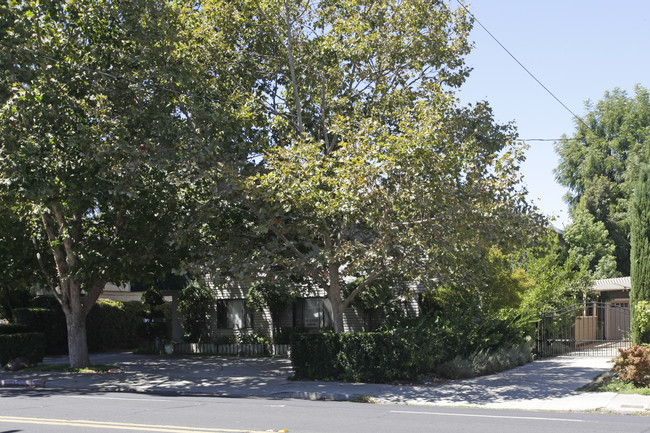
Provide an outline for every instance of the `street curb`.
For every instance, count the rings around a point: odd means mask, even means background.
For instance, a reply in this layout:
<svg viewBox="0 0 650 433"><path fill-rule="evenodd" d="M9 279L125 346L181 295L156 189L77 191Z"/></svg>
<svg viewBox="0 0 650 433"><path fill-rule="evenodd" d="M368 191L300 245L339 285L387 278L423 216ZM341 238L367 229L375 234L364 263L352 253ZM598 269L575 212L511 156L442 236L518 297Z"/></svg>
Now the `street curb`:
<svg viewBox="0 0 650 433"><path fill-rule="evenodd" d="M360 394L317 392L301 391L285 391L267 394L253 394L242 392L206 392L148 388L150 389L142 389L127 387L79 387L73 388L52 386L47 388L45 381L41 380L1 380L0 386L8 386L37 387L41 388L45 391L54 391L103 392L128 393L152 395L167 396L194 396L198 397L245 398L294 399L316 401L355 401Z"/></svg>
<svg viewBox="0 0 650 433"><path fill-rule="evenodd" d="M0 387L9 387L13 386L28 387L45 387L45 380L18 380L10 379L6 380L2 379L4 380L0 380Z"/></svg>

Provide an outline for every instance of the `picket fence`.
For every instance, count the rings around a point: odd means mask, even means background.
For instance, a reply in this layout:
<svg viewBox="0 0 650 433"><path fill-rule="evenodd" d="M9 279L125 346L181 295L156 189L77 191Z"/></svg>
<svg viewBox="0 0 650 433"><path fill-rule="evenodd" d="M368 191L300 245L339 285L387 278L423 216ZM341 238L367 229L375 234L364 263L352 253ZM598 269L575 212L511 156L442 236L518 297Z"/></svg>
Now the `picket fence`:
<svg viewBox="0 0 650 433"><path fill-rule="evenodd" d="M175 344L166 346L167 353L172 354L206 354L240 356L276 356L289 357L290 351L290 345L286 344L225 344L203 343L177 343Z"/></svg>

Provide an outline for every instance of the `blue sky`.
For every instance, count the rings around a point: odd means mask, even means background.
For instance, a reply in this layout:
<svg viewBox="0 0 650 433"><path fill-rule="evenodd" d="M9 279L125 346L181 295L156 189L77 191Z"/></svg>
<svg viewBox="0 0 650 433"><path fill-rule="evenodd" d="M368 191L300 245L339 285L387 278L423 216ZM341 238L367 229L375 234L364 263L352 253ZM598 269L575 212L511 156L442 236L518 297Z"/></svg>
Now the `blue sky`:
<svg viewBox="0 0 650 433"><path fill-rule="evenodd" d="M584 101L589 99L595 102L601 98L605 91L618 87L632 94L635 83L650 88L650 2L638 0L620 0L616 2L600 0L552 0L538 1L516 0L472 0L469 7L478 20L528 69L567 106L577 115L585 115ZM554 139L574 132L574 118L512 59L479 25L475 24L471 37L476 46L466 61L474 70L458 95L463 103L486 100L491 104L498 122L515 121L521 139ZM561 228L569 222L566 205L561 198L567 191L555 182L553 171L558 162L552 142L531 141L526 163L522 168L530 198L548 215L556 215L555 225ZM449 4L458 6L455 0L447 0Z"/></svg>

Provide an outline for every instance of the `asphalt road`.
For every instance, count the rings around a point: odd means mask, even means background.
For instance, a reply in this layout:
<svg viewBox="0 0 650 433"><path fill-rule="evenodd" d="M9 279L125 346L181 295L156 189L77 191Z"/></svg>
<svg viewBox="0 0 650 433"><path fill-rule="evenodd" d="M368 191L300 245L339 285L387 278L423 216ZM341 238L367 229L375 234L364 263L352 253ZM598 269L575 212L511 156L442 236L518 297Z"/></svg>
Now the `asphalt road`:
<svg viewBox="0 0 650 433"><path fill-rule="evenodd" d="M29 432L134 432L207 433L225 432L230 433L256 432L353 433L408 432L496 432L503 433L570 432L636 433L650 432L650 418L641 416L583 413L560 413L481 409L475 409L338 402L247 398L234 399L210 397L169 396L121 393L83 393L76 391L54 391L30 389L0 389L0 433Z"/></svg>

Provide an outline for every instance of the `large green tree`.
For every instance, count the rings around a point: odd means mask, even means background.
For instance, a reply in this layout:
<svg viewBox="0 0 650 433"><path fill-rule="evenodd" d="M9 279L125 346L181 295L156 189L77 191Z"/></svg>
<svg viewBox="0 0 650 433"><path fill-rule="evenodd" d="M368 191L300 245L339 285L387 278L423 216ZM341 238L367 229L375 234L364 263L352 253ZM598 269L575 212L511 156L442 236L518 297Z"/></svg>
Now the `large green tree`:
<svg viewBox="0 0 650 433"><path fill-rule="evenodd" d="M13 319L13 309L27 306L30 299L33 295L33 288L39 284L46 286L47 279L40 269L36 254L43 239L32 238L27 218L21 217L20 212L10 204L3 202L2 197L6 195L0 192L0 318Z"/></svg>
<svg viewBox="0 0 650 433"><path fill-rule="evenodd" d="M264 250L273 259L305 275L326 292L332 306L334 328L338 333L344 329L343 312L359 293L378 279L390 273L396 273L411 281L420 281L431 286L453 282L458 286L481 287L471 267L488 245L501 245L506 251L523 238L531 223L527 218L530 210L517 187L519 178L516 169L521 157L521 149L508 144L507 131L485 119L483 123L475 122L484 106L474 109L456 109L445 95L437 95L412 110L406 110L399 132L387 125L370 121L361 128L340 126L340 139L337 149L329 153L324 152L321 142L303 141L267 152L265 156L265 171L250 179L247 186L251 202L259 218L259 229L276 235ZM345 286L354 281L355 290L345 290Z"/></svg>
<svg viewBox="0 0 650 433"><path fill-rule="evenodd" d="M471 46L467 38L472 24L463 7L455 10L438 0L310 1L225 2L212 0L202 3L202 11L213 20L244 20L250 24L250 38L237 41L235 53L245 52L255 63L251 69L261 78L255 90L266 119L265 128L270 146L261 156L260 173L243 183L244 203L250 211L261 244L254 251L254 268L262 278L274 269L290 270L324 289L332 304L335 330L343 330L342 312L358 294L387 272L399 272L404 279L471 280L470 263L482 246L519 237L514 227L527 225L522 215L529 211L518 185L517 167L522 157L521 149L513 144L514 132L510 127L495 124L487 104L457 108L452 91L463 83L469 71L463 61ZM356 281L354 291L343 290L352 281Z"/></svg>
<svg viewBox="0 0 650 433"><path fill-rule="evenodd" d="M634 343L650 343L650 336L648 330L641 330L636 316L637 312L636 306L639 301L650 301L650 166L646 166L641 170L634 194L631 212L631 273L632 287L630 293L630 300L632 315L631 329Z"/></svg>
<svg viewBox="0 0 650 433"><path fill-rule="evenodd" d="M621 274L616 270L615 247L603 222L595 220L594 216L586 209L579 207L573 214L573 222L565 229L564 238L569 248L568 264L577 270L582 269L588 272L592 279L600 279L617 277Z"/></svg>
<svg viewBox="0 0 650 433"><path fill-rule="evenodd" d="M601 100L594 104L588 101L586 105L587 113L580 121L576 121L576 129L570 137L565 137L556 144L556 149L560 157L560 163L556 170L557 181L570 189L567 198L572 216L575 216L579 208L586 210L594 217L596 222L602 222L615 246L615 253L618 271L626 275L630 272L629 218L630 202L640 167L648 160L650 145L650 97L646 88L636 85L633 97L619 89L606 92Z"/></svg>
<svg viewBox="0 0 650 433"><path fill-rule="evenodd" d="M236 135L246 130L238 113L247 110L234 89L223 91L217 66L204 67L202 49L207 43L194 16L194 3L147 0L124 1L90 0L46 1L12 0L2 6L3 25L0 29L0 133L0 181L5 200L24 210L24 216L30 217L34 234L47 238L48 249L39 253L52 257L51 275L56 275L55 292L66 315L70 364L75 367L88 365L85 318L108 281L117 282L159 276L178 266L181 257L189 251L182 242L193 229L194 222L179 218L201 207L202 197L213 197L228 163L246 158L248 151L238 152ZM224 41L217 39L208 42L217 45Z"/></svg>

